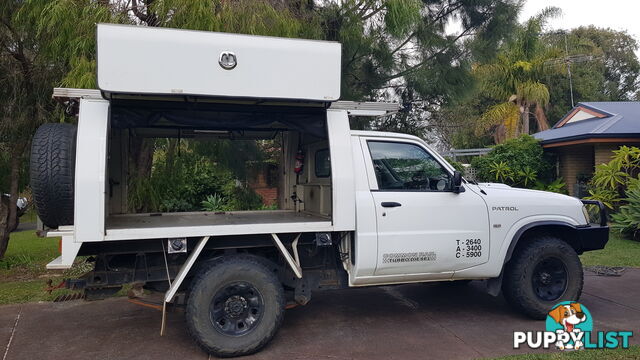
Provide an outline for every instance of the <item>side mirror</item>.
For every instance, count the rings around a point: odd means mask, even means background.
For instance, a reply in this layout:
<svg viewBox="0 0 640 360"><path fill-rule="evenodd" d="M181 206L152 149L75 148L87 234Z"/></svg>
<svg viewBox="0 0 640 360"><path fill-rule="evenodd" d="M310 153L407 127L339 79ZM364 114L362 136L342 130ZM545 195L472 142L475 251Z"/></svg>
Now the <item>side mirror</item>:
<svg viewBox="0 0 640 360"><path fill-rule="evenodd" d="M452 188L453 192L457 194L465 191L464 187L462 185L462 176L461 172L455 170L452 179Z"/></svg>

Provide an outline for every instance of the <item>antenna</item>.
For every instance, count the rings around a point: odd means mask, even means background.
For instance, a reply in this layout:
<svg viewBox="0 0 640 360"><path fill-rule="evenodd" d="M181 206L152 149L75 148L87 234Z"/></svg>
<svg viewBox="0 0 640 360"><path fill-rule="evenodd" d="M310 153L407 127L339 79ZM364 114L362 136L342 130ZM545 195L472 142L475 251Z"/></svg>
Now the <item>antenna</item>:
<svg viewBox="0 0 640 360"><path fill-rule="evenodd" d="M565 54L565 58L560 58L550 59L544 62L545 64L552 65L566 64L568 73L570 92L571 102L572 108L575 107L573 89L571 69L571 63L579 63L596 60L604 57L602 56L597 56L582 54L573 55L569 55L568 49L567 30L559 30L551 33L556 34L561 34L564 36Z"/></svg>
<svg viewBox="0 0 640 360"><path fill-rule="evenodd" d="M569 59L568 46L567 35L565 31L564 33L565 53L566 54L567 62L567 66L569 81L570 88L571 100L572 108L575 107L574 103L574 99L572 83L571 69L570 64L571 66L571 62Z"/></svg>

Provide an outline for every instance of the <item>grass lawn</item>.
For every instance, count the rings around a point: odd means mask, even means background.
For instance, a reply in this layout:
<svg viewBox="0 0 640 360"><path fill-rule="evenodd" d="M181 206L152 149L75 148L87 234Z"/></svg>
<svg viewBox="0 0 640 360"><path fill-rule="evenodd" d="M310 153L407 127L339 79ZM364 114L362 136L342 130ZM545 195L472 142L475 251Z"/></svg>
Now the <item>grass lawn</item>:
<svg viewBox="0 0 640 360"><path fill-rule="evenodd" d="M52 300L56 297L70 291L63 289L54 291L50 294L44 291L48 279L52 279L55 286L65 277L72 276L75 269L67 271L49 271L44 266L59 255L58 248L58 238L38 238L33 230L25 231L12 233L6 255L0 262L0 305L5 304Z"/></svg>
<svg viewBox="0 0 640 360"><path fill-rule="evenodd" d="M571 360L617 360L640 359L640 346L632 346L628 349L602 350L588 350L568 352L556 352L545 354L533 354L515 355L496 358L493 360L562 360L566 359Z"/></svg>
<svg viewBox="0 0 640 360"><path fill-rule="evenodd" d="M36 223L37 221L37 214L34 206L32 205L33 206L29 206L28 210L20 217L20 223Z"/></svg>
<svg viewBox="0 0 640 360"><path fill-rule="evenodd" d="M599 250L587 252L580 256L583 265L588 266L598 265L630 267L640 267L640 242L622 238L617 232L611 232L609 241L603 250Z"/></svg>
<svg viewBox="0 0 640 360"><path fill-rule="evenodd" d="M0 281L15 280L23 280L32 279L47 272L44 266L59 255L58 248L59 238L38 238L33 230L28 231L16 232L12 233L10 239L9 246L4 258L0 262Z"/></svg>

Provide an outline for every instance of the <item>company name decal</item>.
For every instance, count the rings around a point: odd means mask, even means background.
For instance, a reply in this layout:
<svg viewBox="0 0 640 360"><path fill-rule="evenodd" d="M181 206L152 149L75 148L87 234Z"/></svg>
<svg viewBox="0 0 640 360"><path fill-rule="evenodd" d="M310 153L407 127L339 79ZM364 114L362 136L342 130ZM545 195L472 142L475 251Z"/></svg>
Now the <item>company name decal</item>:
<svg viewBox="0 0 640 360"><path fill-rule="evenodd" d="M433 252L422 252L400 253L389 253L383 254L383 263L396 263L413 262L436 261L436 253L432 251Z"/></svg>

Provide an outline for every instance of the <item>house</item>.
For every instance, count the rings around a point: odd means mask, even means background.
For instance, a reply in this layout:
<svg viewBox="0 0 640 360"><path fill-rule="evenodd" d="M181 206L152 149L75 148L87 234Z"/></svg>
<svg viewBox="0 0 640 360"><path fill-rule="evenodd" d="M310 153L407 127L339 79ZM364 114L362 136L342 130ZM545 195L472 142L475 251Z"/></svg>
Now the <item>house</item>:
<svg viewBox="0 0 640 360"><path fill-rule="evenodd" d="M278 206L278 169L277 165L263 162L255 162L257 163L247 164L248 170L247 179L248 186L252 189L262 198L262 202L264 206Z"/></svg>
<svg viewBox="0 0 640 360"><path fill-rule="evenodd" d="M539 139L545 151L556 155L558 162L558 176L562 177L567 185L569 194L580 197L585 195L583 183L592 176L595 165L609 162L613 154L612 151L623 145L640 146L640 102L580 102L551 129L534 134L535 138Z"/></svg>

